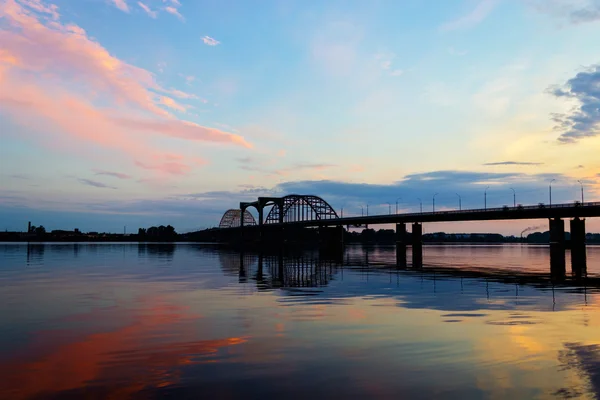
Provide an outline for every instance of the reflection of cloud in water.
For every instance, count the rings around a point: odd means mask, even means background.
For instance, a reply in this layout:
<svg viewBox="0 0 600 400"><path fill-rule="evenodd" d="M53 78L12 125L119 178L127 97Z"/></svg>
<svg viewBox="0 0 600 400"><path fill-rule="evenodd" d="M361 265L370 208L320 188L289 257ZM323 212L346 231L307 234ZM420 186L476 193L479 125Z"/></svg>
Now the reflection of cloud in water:
<svg viewBox="0 0 600 400"><path fill-rule="evenodd" d="M600 345L597 344L585 345L581 343L564 343L565 350L559 351L558 359L564 369L575 369L582 378L589 383L589 389L594 393L597 398L600 398ZM580 388L562 388L554 394L566 398L573 398L582 394Z"/></svg>
<svg viewBox="0 0 600 400"><path fill-rule="evenodd" d="M10 399L24 399L36 396L63 398L68 395L74 398L86 398L92 392L100 398L126 399L145 389L169 386L179 382L183 367L207 362L214 363L219 361L218 353L221 349L244 343L248 338L236 337L206 340L196 340L197 331L194 324L200 316L191 313L184 307L166 303L159 299L144 299L143 311L136 315L124 326L112 330L83 334L72 331L40 331L35 333L34 340L19 355L0 363L0 391ZM93 311L80 317L97 319L112 318L112 314L104 314Z"/></svg>

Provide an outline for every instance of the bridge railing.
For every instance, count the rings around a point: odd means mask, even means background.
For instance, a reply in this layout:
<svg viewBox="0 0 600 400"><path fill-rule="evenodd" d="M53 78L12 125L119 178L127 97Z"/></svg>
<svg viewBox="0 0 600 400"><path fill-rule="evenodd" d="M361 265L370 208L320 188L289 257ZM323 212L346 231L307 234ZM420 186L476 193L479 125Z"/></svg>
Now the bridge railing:
<svg viewBox="0 0 600 400"><path fill-rule="evenodd" d="M562 208L585 207L600 206L600 202L586 202L584 203L578 202L573 203L545 204L541 203L537 205L525 206L521 205L514 207L507 206L490 208L471 209L453 210L448 210L412 213L392 214L393 215L413 216L420 215L429 215L452 214L472 213L497 212L520 211ZM354 219L358 218L362 218L366 219L379 216L383 217L386 216L390 216L387 214L383 214L381 215L355 217L349 217Z"/></svg>

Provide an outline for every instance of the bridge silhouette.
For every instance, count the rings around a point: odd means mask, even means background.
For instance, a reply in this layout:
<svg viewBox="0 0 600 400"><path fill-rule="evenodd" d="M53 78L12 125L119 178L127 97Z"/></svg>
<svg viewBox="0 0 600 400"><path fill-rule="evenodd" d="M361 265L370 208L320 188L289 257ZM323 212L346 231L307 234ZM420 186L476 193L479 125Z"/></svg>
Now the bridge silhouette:
<svg viewBox="0 0 600 400"><path fill-rule="evenodd" d="M422 266L422 235L424 223L442 222L549 219L551 259L551 267L560 273L565 267L565 219L570 219L571 245L571 260L573 268L582 269L586 266L585 218L600 217L600 202L580 202L557 204L523 206L459 210L447 210L427 212L340 217L330 204L319 196L293 194L281 197L259 197L256 201L240 203L239 209L228 209L222 217L218 228L201 237L210 240L233 243L256 243L266 246L278 246L288 242L300 244L313 240L326 247L343 246L344 228L359 227L381 224L396 224L396 243L398 266L406 266L406 248L409 244L412 248L412 266ZM247 210L254 207L259 215L257 219ZM412 229L409 236L405 224L412 224Z"/></svg>

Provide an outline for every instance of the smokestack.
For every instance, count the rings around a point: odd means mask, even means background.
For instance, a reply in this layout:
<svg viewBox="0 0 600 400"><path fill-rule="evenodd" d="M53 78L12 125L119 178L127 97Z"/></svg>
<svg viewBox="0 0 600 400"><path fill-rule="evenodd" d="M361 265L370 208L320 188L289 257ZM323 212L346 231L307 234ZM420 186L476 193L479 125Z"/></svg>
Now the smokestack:
<svg viewBox="0 0 600 400"><path fill-rule="evenodd" d="M27 231L28 233L31 232L31 221L29 221L28 224L28 230Z"/></svg>

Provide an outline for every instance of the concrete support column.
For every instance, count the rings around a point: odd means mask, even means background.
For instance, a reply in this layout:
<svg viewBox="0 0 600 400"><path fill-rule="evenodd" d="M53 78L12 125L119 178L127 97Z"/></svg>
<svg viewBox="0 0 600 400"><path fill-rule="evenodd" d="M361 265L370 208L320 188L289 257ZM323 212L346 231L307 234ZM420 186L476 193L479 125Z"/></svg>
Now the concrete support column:
<svg viewBox="0 0 600 400"><path fill-rule="evenodd" d="M566 272L565 253L565 241L564 220L558 218L550 219L550 254L551 274L554 279L560 279L564 278Z"/></svg>
<svg viewBox="0 0 600 400"><path fill-rule="evenodd" d="M396 226L396 251L397 267L406 267L406 244L407 238L406 225L403 223L397 223Z"/></svg>
<svg viewBox="0 0 600 400"><path fill-rule="evenodd" d="M257 208L258 212L258 227L259 233L258 231L259 242L261 242L262 243L264 239L263 222L263 208L262 206L258 206Z"/></svg>
<svg viewBox="0 0 600 400"><path fill-rule="evenodd" d="M417 268L421 268L423 263L422 244L422 225L419 223L413 223L412 228L412 263L413 267Z"/></svg>
<svg viewBox="0 0 600 400"><path fill-rule="evenodd" d="M583 219L576 218L570 221L571 243L571 262L572 270L577 276L581 276L586 271L587 265L586 255L585 224L585 220Z"/></svg>

